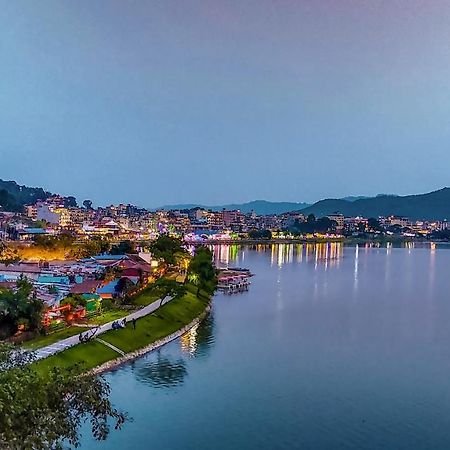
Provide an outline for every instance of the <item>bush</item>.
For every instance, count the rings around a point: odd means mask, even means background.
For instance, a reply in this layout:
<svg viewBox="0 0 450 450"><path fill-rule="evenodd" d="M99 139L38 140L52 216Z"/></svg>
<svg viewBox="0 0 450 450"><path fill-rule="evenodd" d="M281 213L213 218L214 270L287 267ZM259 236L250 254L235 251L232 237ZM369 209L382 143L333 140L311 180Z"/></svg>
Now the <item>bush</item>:
<svg viewBox="0 0 450 450"><path fill-rule="evenodd" d="M101 303L101 307L103 311L107 311L112 309L113 304L112 299L102 299Z"/></svg>

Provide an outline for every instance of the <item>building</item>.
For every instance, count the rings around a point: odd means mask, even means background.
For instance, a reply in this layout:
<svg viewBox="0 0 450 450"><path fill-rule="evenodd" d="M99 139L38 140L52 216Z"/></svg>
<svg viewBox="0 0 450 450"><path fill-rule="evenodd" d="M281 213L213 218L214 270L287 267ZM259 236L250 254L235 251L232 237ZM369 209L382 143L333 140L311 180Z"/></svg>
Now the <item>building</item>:
<svg viewBox="0 0 450 450"><path fill-rule="evenodd" d="M333 214L327 216L328 218L329 219L335 222L336 222L336 230L342 230L344 229L345 221L344 215L340 214Z"/></svg>

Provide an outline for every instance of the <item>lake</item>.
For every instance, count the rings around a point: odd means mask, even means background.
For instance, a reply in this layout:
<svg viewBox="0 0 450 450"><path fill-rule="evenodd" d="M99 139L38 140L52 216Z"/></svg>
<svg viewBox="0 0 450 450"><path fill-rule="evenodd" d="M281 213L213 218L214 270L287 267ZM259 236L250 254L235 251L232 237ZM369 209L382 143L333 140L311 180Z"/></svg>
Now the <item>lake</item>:
<svg viewBox="0 0 450 450"><path fill-rule="evenodd" d="M450 449L450 250L430 246L405 248L345 247L341 244L314 245L220 246L214 248L217 264L249 268L255 274L248 292L232 295L215 295L212 314L199 326L183 337L140 359L106 375L111 385L113 403L134 417L121 431L113 431L107 441L95 444L85 432L82 449L296 449Z"/></svg>

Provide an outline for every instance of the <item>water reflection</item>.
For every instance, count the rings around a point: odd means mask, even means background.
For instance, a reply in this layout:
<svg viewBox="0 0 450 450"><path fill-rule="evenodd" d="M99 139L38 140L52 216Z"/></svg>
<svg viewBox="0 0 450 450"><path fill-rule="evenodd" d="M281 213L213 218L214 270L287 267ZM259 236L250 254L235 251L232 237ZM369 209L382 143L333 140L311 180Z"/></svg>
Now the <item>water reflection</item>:
<svg viewBox="0 0 450 450"><path fill-rule="evenodd" d="M198 358L207 356L214 345L214 318L213 314L209 314L202 323L195 326L181 337L180 342L182 352L189 355L189 356Z"/></svg>
<svg viewBox="0 0 450 450"><path fill-rule="evenodd" d="M255 251L259 253L270 253L271 266L276 266L281 267L286 264L306 262L314 262L315 265L324 263L326 268L339 264L339 260L342 258L344 245L339 242L325 242L321 243L276 244L257 244L248 246L228 245L215 245L211 247L214 253L215 262L218 267L229 267L243 265L245 258L245 252L248 250Z"/></svg>
<svg viewBox="0 0 450 450"><path fill-rule="evenodd" d="M268 245L248 246L235 252L218 246L217 259L225 258L230 265L250 268L255 275L251 289L245 294L231 297L218 294L214 301L214 316L178 340L118 371L116 376L108 374L115 404L133 417L133 422L98 446L83 439L83 450L142 448L169 449L206 450L298 448L341 448L357 450L450 448L450 390L448 381L450 329L449 277L450 253L428 245L416 245L411 253L395 244L326 247L301 243L279 248ZM149 427L149 410L153 416Z"/></svg>
<svg viewBox="0 0 450 450"><path fill-rule="evenodd" d="M137 380L152 387L159 388L172 388L181 385L188 374L185 361L181 358L172 359L167 354L161 355L161 349L158 349L155 360L147 361L134 367L134 373Z"/></svg>

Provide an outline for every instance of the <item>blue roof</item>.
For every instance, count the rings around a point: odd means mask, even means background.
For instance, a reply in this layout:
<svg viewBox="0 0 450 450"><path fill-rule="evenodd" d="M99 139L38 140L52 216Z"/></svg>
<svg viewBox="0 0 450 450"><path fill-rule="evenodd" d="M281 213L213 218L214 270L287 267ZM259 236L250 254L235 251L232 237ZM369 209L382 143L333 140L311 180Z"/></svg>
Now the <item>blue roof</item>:
<svg viewBox="0 0 450 450"><path fill-rule="evenodd" d="M43 275L39 275L37 282L39 283L50 284L64 284L68 285L69 283L69 278L66 276L61 276Z"/></svg>
<svg viewBox="0 0 450 450"><path fill-rule="evenodd" d="M113 294L117 292L116 289L116 287L119 281L119 279L115 279L104 286L98 289L97 292L99 294Z"/></svg>
<svg viewBox="0 0 450 450"><path fill-rule="evenodd" d="M25 229L19 232L19 233L30 234L48 234L47 230L42 228L25 228Z"/></svg>

